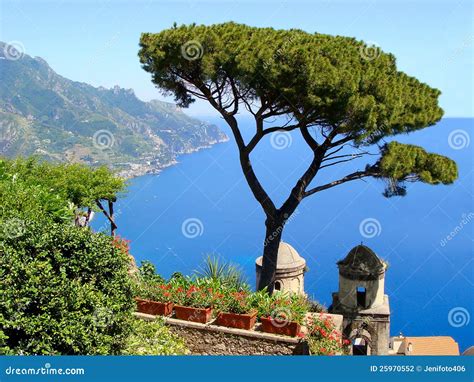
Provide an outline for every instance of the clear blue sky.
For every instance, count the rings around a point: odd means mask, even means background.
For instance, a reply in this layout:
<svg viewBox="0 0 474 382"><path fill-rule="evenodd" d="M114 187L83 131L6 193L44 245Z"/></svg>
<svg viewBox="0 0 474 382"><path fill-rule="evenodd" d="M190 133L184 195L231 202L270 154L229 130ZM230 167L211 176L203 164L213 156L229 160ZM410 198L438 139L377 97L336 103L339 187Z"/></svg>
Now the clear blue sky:
<svg viewBox="0 0 474 382"><path fill-rule="evenodd" d="M473 49L474 37L472 0L443 0L395 1L382 0L352 1L327 0L317 1L196 1L192 0L164 1L144 0L92 1L67 0L43 1L0 0L0 41L20 41L28 54L46 59L54 70L65 77L99 86L110 87L117 84L126 88L133 88L141 99L162 98L151 83L149 76L140 67L137 55L140 32L157 32L171 26L175 21L179 24L193 22L207 24L232 21L258 26L271 26L277 28L298 28L311 32L345 35L376 43L385 51L395 54L400 69L443 91L441 102L447 116L474 117L473 102ZM192 106L192 114L212 114L205 104Z"/></svg>

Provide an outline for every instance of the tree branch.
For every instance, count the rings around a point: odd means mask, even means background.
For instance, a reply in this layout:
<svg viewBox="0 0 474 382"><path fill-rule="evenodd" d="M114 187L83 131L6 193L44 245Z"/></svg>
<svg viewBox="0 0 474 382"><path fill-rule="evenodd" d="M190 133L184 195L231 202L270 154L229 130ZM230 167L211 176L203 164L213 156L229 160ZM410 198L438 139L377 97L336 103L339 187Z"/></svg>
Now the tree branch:
<svg viewBox="0 0 474 382"><path fill-rule="evenodd" d="M340 179L314 188L304 193L304 198L318 192L331 188L336 186L350 181L359 179L370 176L374 176L378 175L377 169L374 165L363 171L358 171L348 175Z"/></svg>
<svg viewBox="0 0 474 382"><path fill-rule="evenodd" d="M116 223L114 222L113 217L110 216L102 205L100 201L101 200L96 200L96 204L106 217L110 223L111 225L111 230L115 230L117 227Z"/></svg>

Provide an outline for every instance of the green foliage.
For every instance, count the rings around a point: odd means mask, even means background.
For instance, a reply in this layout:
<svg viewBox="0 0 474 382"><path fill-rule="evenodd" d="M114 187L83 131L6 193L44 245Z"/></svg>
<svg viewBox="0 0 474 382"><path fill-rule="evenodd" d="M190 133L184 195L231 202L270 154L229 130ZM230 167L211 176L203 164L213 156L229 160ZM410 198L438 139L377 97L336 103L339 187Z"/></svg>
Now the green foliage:
<svg viewBox="0 0 474 382"><path fill-rule="evenodd" d="M220 282L206 278L194 278L186 277L184 278L176 278L172 280L170 284L171 286L172 300L175 304L197 308L206 308L213 307L216 303L217 296L216 293L221 286Z"/></svg>
<svg viewBox="0 0 474 382"><path fill-rule="evenodd" d="M219 281L222 285L239 290L248 288L246 280L241 269L237 266L231 263L224 262L216 256L207 255L203 265L199 269L194 272L198 277L207 278L215 281Z"/></svg>
<svg viewBox="0 0 474 382"><path fill-rule="evenodd" d="M30 219L42 219L53 220L57 222L72 222L74 217L74 206L61 195L51 193L48 188L37 184L32 184L22 179L13 177L6 178L2 177L0 181L0 237L5 229L10 229L12 224L7 224L8 221L18 219L27 224Z"/></svg>
<svg viewBox="0 0 474 382"><path fill-rule="evenodd" d="M195 96L190 89L189 82L198 89L201 85L209 88L212 83L222 84L226 78L231 78L247 102L264 100L283 113L302 112L306 121L326 125L342 124L343 131L354 136L357 142L375 142L384 136L408 132L431 125L440 119L443 113L437 102L440 92L397 70L394 55L378 51L376 59L368 59L364 53L372 48L353 38L315 33L311 34L300 30L276 30L272 28L257 28L231 22L207 26L201 25L181 25L156 33L145 33L141 35L139 57L144 69L152 74L152 81L166 92L174 94L176 101L185 107L195 100ZM191 60L182 52L192 41L201 54L195 54Z"/></svg>
<svg viewBox="0 0 474 382"><path fill-rule="evenodd" d="M316 33L312 34L297 29L285 30L252 27L230 22L216 25L189 25L175 26L157 33L143 33L140 40L139 58L144 70L152 74L152 81L167 94L172 94L180 105L186 107L198 98L204 99L217 109L231 126L241 153L241 164L245 167L248 155L259 141L273 129L262 126L278 116L284 116L289 121L283 126L273 126L274 131L300 129L316 156L321 155L326 159L343 148L344 143L352 142L356 146L372 145L387 137L411 132L431 126L441 119L444 111L438 106L439 91L398 70L394 56L353 38ZM309 169L283 205L288 209L295 200L343 183L369 176L387 179L389 183L385 196L402 195L406 192L401 182L407 177L433 184L454 182L457 175L456 164L447 158L411 148L397 149L385 147L382 151L381 166L367 166L366 171L355 172L332 183L307 191L307 187L321 168L348 161L344 160L327 163ZM256 134L249 142L245 143L235 118L241 103L253 112L256 122ZM276 214L276 209L266 193L254 178L250 168L244 168L249 184L267 214ZM304 132L309 128L317 131L312 135Z"/></svg>
<svg viewBox="0 0 474 382"><path fill-rule="evenodd" d="M128 355L180 355L189 354L182 339L172 334L161 319L157 316L156 320L149 322L144 320L136 319L132 321L131 335L127 339L125 343L125 347L121 354Z"/></svg>
<svg viewBox="0 0 474 382"><path fill-rule="evenodd" d="M95 207L95 201L103 199L110 200L114 200L124 189L125 185L125 181L111 173L106 167L100 167L95 169L79 164L54 164L47 162L40 162L34 159L20 159L13 160L0 160L0 180L22 181L27 185L43 188L49 194L67 201L78 208L87 207Z"/></svg>
<svg viewBox="0 0 474 382"><path fill-rule="evenodd" d="M174 296L171 289L171 285L167 284L159 284L141 281L136 284L134 291L135 296L140 298L154 301L163 303L174 302L175 300Z"/></svg>
<svg viewBox="0 0 474 382"><path fill-rule="evenodd" d="M238 314L247 314L256 311L256 310L253 304L253 297L252 293L248 290L237 290L230 288L222 288L217 295L215 306L216 310L222 312L226 312Z"/></svg>
<svg viewBox="0 0 474 382"><path fill-rule="evenodd" d="M145 260L141 262L141 266L139 268L139 276L141 280L145 282L150 284L155 283L155 284L164 283L165 280L158 274L157 274L155 265L151 262L147 260Z"/></svg>
<svg viewBox="0 0 474 382"><path fill-rule="evenodd" d="M252 294L251 298L253 307L257 310L258 317L270 317L276 320L289 322L293 321L302 324L309 309L309 304L306 297L298 294L293 294L277 291L270 295L267 293L266 288Z"/></svg>
<svg viewBox="0 0 474 382"><path fill-rule="evenodd" d="M33 220L28 222L16 236L4 237L0 241L0 321L2 325L1 333L8 353L17 354L114 354L119 352L129 332L128 320L133 306L131 283L127 273L129 260L126 254L115 248L110 237L66 224L57 224L47 220L38 222Z"/></svg>
<svg viewBox="0 0 474 382"><path fill-rule="evenodd" d="M177 279L183 279L185 276L180 272L173 272L173 273L170 278L170 281Z"/></svg>
<svg viewBox="0 0 474 382"><path fill-rule="evenodd" d="M382 176L392 181L385 192L386 197L395 194L402 195L406 192L403 183L405 181L420 181L430 184L452 184L458 177L457 165L453 160L437 154L427 152L421 147L394 142L390 142L383 147L382 152L382 156L378 164Z"/></svg>
<svg viewBox="0 0 474 382"><path fill-rule="evenodd" d="M59 165L19 159L14 161L0 160L0 349L3 354L119 354L130 329L129 321L133 305L132 285L128 275L129 261L126 246L106 235L72 225L75 208L87 206L96 198L114 197L123 184L104 169L91 170L81 166Z"/></svg>

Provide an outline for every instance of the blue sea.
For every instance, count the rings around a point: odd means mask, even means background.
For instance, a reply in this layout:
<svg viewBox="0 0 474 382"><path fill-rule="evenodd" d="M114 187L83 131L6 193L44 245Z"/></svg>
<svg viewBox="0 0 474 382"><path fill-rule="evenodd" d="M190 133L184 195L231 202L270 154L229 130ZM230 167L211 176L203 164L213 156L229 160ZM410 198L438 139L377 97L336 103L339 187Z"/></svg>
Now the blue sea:
<svg viewBox="0 0 474 382"><path fill-rule="evenodd" d="M307 261L310 270L305 277L305 287L308 294L328 307L331 303L331 293L338 289L338 271L336 262L345 256L352 247L363 242L389 263L385 293L389 295L391 308L391 333L415 336L449 335L459 342L461 351L474 344L474 287L473 236L474 224L473 187L473 119L445 119L435 126L397 139L402 142L422 145L428 150L452 157L459 165L459 180L451 186L432 186L420 183L409 183L407 196L387 199L382 196L384 182L371 179L347 183L305 199L285 228L283 240L291 244ZM179 163L157 175L143 176L131 181L126 195L119 200L117 207L118 234L131 240L131 250L138 262L147 259L155 264L159 273L167 277L176 271L188 274L199 268L207 254L214 254L241 266L251 284L255 283L255 259L261 255L264 237L264 216L258 204L253 198L240 169L235 142L231 141L179 158ZM312 155L296 131L290 135L272 136L262 142L252 157L257 174L273 199L280 204L308 164ZM355 163L349 162L320 171L316 184L339 178L353 171ZM251 120L241 118L245 136L250 135ZM369 157L355 164L359 168L374 161L376 157ZM217 124L230 135L223 120L209 120ZM104 224L98 219L96 226Z"/></svg>

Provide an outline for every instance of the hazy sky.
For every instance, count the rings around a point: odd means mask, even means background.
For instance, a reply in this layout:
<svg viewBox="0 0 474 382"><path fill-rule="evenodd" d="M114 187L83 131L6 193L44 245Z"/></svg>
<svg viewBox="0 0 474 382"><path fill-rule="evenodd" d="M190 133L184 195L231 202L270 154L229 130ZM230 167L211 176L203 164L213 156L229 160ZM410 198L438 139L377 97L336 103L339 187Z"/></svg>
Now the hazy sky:
<svg viewBox="0 0 474 382"><path fill-rule="evenodd" d="M150 76L141 69L137 56L140 32L156 32L169 27L175 22L179 24L193 22L207 24L232 21L258 26L271 26L277 28L299 28L307 31L352 36L378 45L385 51L396 55L399 69L442 90L441 104L447 116L474 116L473 103L473 44L474 40L472 0L369 1L235 1L165 1L143 0L89 1L69 0L41 1L0 0L0 41L21 43L27 54L44 58L59 74L74 80L107 87L117 85L133 89L141 99L163 98L150 81ZM209 115L213 113L204 103L191 107L191 114Z"/></svg>

